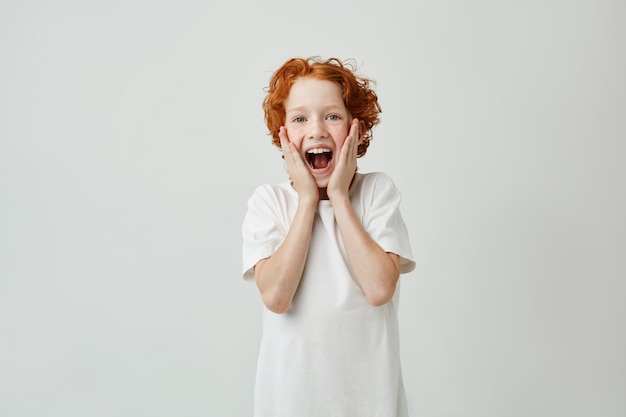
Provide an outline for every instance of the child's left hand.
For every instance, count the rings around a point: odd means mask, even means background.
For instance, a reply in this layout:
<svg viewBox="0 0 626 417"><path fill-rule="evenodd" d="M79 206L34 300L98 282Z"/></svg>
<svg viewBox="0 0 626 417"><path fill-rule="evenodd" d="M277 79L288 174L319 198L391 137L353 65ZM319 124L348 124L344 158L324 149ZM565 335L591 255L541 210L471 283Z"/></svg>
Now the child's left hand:
<svg viewBox="0 0 626 417"><path fill-rule="evenodd" d="M357 169L357 152L360 141L360 121L355 118L352 122L348 135L342 147L337 160L335 168L332 174L327 189L329 200L341 196L347 197L350 185Z"/></svg>

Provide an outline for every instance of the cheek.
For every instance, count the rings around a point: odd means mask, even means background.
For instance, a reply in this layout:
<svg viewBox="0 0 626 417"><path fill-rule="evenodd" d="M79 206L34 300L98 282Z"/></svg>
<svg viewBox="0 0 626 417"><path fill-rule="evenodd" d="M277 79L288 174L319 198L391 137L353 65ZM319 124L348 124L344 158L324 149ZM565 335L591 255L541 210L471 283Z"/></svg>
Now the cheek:
<svg viewBox="0 0 626 417"><path fill-rule="evenodd" d="M334 132L333 136L337 145L338 149L341 149L349 133L349 126L345 126L347 127L342 127L338 129Z"/></svg>
<svg viewBox="0 0 626 417"><path fill-rule="evenodd" d="M289 140L292 143L299 149L302 141L302 135L298 128L287 128L286 132Z"/></svg>
<svg viewBox="0 0 626 417"><path fill-rule="evenodd" d="M341 137L336 137L335 141L337 150L341 150L342 149L344 144L345 144L345 136L339 136Z"/></svg>

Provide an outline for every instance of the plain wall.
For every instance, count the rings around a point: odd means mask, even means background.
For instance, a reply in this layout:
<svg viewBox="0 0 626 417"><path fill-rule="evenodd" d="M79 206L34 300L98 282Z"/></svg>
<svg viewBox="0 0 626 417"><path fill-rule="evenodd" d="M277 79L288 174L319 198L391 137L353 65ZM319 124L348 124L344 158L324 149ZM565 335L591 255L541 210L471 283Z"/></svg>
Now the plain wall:
<svg viewBox="0 0 626 417"><path fill-rule="evenodd" d="M625 3L607 0L355 2L228 1L2 1L0 12L0 417L251 416L255 364L260 335L261 304L255 284L241 280L241 225L248 197L258 184L286 180L279 152L270 145L260 106L270 74L290 56L356 58L362 74L375 79L383 113L367 155L358 162L361 171L386 171L403 193L402 209L417 261L417 270L402 277L400 313L403 371L412 416L587 416L622 417L626 414L626 162Z"/></svg>

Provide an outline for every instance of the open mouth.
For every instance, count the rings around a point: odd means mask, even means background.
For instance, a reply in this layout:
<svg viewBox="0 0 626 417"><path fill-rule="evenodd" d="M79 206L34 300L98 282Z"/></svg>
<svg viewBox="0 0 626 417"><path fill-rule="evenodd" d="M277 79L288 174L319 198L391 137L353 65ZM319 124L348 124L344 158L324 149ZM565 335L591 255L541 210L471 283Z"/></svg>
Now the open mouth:
<svg viewBox="0 0 626 417"><path fill-rule="evenodd" d="M333 154L331 150L326 148L314 148L306 151L306 157L307 161L311 168L316 169L323 169L327 167L332 159Z"/></svg>

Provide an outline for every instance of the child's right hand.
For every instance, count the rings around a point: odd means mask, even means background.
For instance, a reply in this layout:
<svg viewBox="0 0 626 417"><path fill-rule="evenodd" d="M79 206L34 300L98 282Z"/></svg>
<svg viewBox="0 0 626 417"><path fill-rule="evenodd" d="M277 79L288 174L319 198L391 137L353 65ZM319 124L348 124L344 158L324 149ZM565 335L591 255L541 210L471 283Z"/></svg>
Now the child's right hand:
<svg viewBox="0 0 626 417"><path fill-rule="evenodd" d="M300 202L308 202L316 204L319 200L319 192L317 184L306 163L301 156L299 150L294 144L289 141L285 127L281 126L279 130L279 137L284 160L285 160L287 171L290 177L293 186L297 192Z"/></svg>

